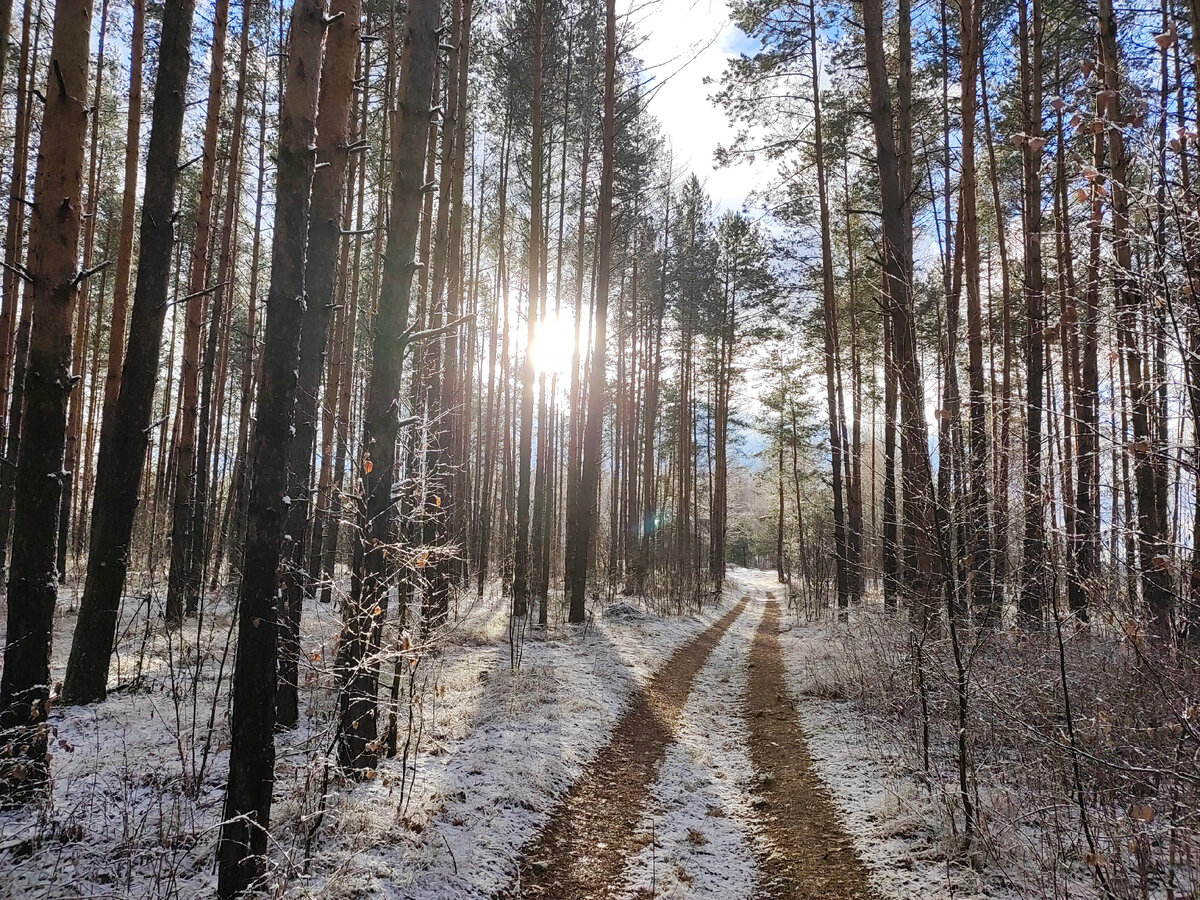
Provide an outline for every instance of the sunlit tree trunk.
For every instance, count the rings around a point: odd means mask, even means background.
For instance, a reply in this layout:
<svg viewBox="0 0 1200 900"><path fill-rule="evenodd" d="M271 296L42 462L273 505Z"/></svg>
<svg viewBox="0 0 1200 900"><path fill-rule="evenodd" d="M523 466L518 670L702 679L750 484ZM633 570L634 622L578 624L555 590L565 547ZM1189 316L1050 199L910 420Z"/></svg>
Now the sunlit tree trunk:
<svg viewBox="0 0 1200 900"><path fill-rule="evenodd" d="M339 758L342 764L361 771L374 768L379 754L377 716L378 671L370 650L378 646L387 600L387 546L394 541L395 519L392 489L399 416L395 399L399 394L406 346L402 336L408 326L413 279L418 263L416 252L424 166L429 138L429 102L433 92L439 6L434 0L414 0L409 5L404 25L387 240L373 330L372 363L362 441L363 453L355 463L363 482L363 508L357 535L350 596L345 608L343 630L339 643L338 673L341 686L339 717Z"/></svg>
<svg viewBox="0 0 1200 900"><path fill-rule="evenodd" d="M55 151L39 154L30 224L27 273L32 320L24 395L24 427L16 460L15 501L4 664L0 685L0 795L22 799L43 786L49 773L47 761L51 639L57 594L56 551L69 397L76 381L71 377L72 327L79 285L88 276L78 268L77 256L82 220L83 163L88 120L86 95L92 3L88 0L59 0L55 9L51 54L51 72L44 90L45 106L42 122L42 145Z"/></svg>

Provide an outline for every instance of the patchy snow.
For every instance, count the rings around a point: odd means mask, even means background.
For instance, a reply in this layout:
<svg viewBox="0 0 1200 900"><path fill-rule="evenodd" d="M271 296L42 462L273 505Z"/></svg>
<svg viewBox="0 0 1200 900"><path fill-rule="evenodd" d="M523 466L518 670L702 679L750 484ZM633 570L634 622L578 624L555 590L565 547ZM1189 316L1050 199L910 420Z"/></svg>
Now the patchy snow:
<svg viewBox="0 0 1200 900"><path fill-rule="evenodd" d="M472 647L450 646L431 666L416 714L428 748L406 772L411 787L402 801L400 764L385 764L374 782L332 796L327 839L314 858L313 875L298 892L306 896L366 896L444 900L490 896L510 882L523 846L535 835L558 801L599 751L626 705L634 685L644 685L675 648L696 636L729 608L727 600L697 616L678 619L598 617L589 626L526 632L520 668L513 672L507 639Z"/></svg>
<svg viewBox="0 0 1200 900"><path fill-rule="evenodd" d="M905 764L896 746L868 727L852 703L823 696L839 645L838 631L848 626L825 623L798 623L794 620L779 635L789 683L804 730L807 745L819 777L830 791L841 820L871 876L872 884L882 897L904 900L918 896L930 900L973 900L1018 897L998 882L999 872L990 877L952 860L947 848L954 841L944 825L947 819L935 793L932 797Z"/></svg>
<svg viewBox="0 0 1200 900"><path fill-rule="evenodd" d="M747 731L743 714L751 645L766 604L753 599L715 647L711 657L696 677L693 690L684 706L676 741L669 748L652 791L651 808L638 826L646 846L625 864L624 897L652 896L659 898L711 898L715 900L738 900L754 896L757 873L754 846L757 827L749 799L755 776L747 752ZM738 578L733 577L731 587L738 596Z"/></svg>
<svg viewBox="0 0 1200 900"><path fill-rule="evenodd" d="M518 634L523 659L517 672L510 665L508 601L493 584L483 598L460 597L454 623L438 637L437 652L425 652L411 679L401 679L399 745L406 743L410 687L413 727L407 761L385 759L374 779L357 786L326 778L336 688L332 667L339 620L337 604L306 603L302 617L301 725L278 736L270 863L271 892L303 896L380 896L444 898L486 895L507 882L522 846L605 741L636 683L644 684L678 646L694 637L729 608L728 600L688 618L596 617L586 626L553 625L545 632L527 627ZM49 801L34 808L0 811L0 898L205 896L216 884L213 862L228 768L227 704L235 625L228 595L210 596L203 620L189 619L177 633L162 628L163 585L141 584L124 599L109 699L91 706L52 709L52 791ZM61 682L74 628L77 587L63 589L56 614L52 677ZM391 657L382 670L383 696L392 684Z"/></svg>
<svg viewBox="0 0 1200 900"><path fill-rule="evenodd" d="M91 705L51 708L51 793L47 801L30 808L0 811L0 897L41 898L108 897L148 898L211 895L215 880L212 862L221 817L228 766L227 706L235 623L229 596L224 592L208 596L204 617L188 619L178 631L163 628L164 585L141 583L124 598L107 700ZM305 609L304 657L301 663L303 701L311 705L321 689L318 671L337 631L336 610L316 602ZM277 797L303 795L308 768L300 763L322 739L317 720L305 719L299 728L278 736ZM61 587L55 612L52 671L56 694L64 674L75 622L79 584ZM280 856L285 860L294 854L294 825L285 802L277 804L272 823L281 837Z"/></svg>

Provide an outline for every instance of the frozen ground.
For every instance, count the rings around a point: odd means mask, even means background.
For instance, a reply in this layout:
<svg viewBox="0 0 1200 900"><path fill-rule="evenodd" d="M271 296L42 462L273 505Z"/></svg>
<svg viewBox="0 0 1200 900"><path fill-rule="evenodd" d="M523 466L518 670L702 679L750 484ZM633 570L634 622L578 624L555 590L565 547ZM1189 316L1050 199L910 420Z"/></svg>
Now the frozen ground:
<svg viewBox="0 0 1200 900"><path fill-rule="evenodd" d="M676 742L669 748L653 790L652 806L639 825L646 846L625 866L625 897L700 898L707 900L741 900L753 897L758 867L754 851L758 829L749 801L754 777L746 751L746 726L740 713L747 682L750 646L764 608L763 602L753 601L722 637L704 668L698 673L691 696L685 704Z"/></svg>
<svg viewBox="0 0 1200 900"><path fill-rule="evenodd" d="M636 683L644 683L678 645L694 637L730 606L725 602L697 616L657 619L629 603L612 616L598 615L587 627L526 631L519 670L511 669L507 601L493 588L482 601L463 600L458 621L442 638L438 652L423 654L413 681L413 727L407 764L388 760L373 779L359 786L331 782L323 817L321 804L329 745L333 650L338 624L335 607L306 603L301 667L302 703L308 711L299 728L279 736L272 855L276 889L298 896L460 897L486 894L503 884L523 843L601 745ZM203 620L189 619L181 633L169 634L161 627L161 589L153 585L126 599L109 699L95 706L53 709L52 792L49 802L35 809L0 812L0 898L187 897L211 894L215 881L212 863L228 764L226 715L232 610L227 598L214 598ZM61 683L74 625L76 590L66 589L56 612L52 678ZM402 692L400 745L407 737L407 681Z"/></svg>
<svg viewBox="0 0 1200 900"><path fill-rule="evenodd" d="M752 898L760 863L754 852L763 830L750 800L755 776L747 754L743 704L751 643L769 593L784 600L774 574L734 569L723 599L699 616L661 620L629 605L578 628L559 626L524 634L520 668L511 666L506 600L494 589L481 601L463 602L457 624L401 685L400 745L409 744L408 758L385 761L373 779L357 785L325 780L331 723L313 711L331 708L333 643L337 629L336 609L312 603L305 608L302 680L307 714L299 729L280 736L272 857L276 894L301 897L440 899L490 897L509 883L523 848L605 742L635 686L645 684L675 649L696 636L744 595L752 599L701 669L639 827L641 849L627 859L620 889L624 897ZM171 637L132 599L122 618L120 686L104 704L54 710L53 799L40 809L0 813L0 898L181 897L210 895L215 882L212 863L227 764L225 706L232 655L227 653L231 614L227 601L215 601L206 619ZM848 704L821 695L839 625L793 625L780 637L792 688L814 760L882 898L1013 897L972 870L950 862L937 803ZM75 614L70 596L57 615L54 678L61 681ZM407 729L408 691L412 690L413 731Z"/></svg>
<svg viewBox="0 0 1200 900"><path fill-rule="evenodd" d="M636 683L645 683L677 646L696 635L729 608L725 601L695 617L665 620L628 614L598 618L590 629L562 629L544 637L534 633L526 638L520 670L511 670L507 640L495 635L480 646L445 652L435 691L438 711L431 725L430 750L418 755L415 777L407 803L397 803L397 771L384 771L376 783L339 795L333 814L338 822L314 863L315 875L301 891L312 896L370 896L437 900L488 896L508 884L521 849L547 817L556 800L581 773L605 741Z"/></svg>

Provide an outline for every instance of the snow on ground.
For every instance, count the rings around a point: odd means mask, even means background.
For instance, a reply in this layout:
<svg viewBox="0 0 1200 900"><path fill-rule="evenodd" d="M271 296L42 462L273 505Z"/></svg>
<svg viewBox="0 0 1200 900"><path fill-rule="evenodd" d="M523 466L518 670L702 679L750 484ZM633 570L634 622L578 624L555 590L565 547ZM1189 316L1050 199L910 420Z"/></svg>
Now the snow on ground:
<svg viewBox="0 0 1200 900"><path fill-rule="evenodd" d="M91 706L51 708L51 792L49 803L0 814L0 897L36 898L99 897L152 897L203 893L212 876L203 859L214 844L228 762L225 709L214 691L219 671L227 687L233 656L224 652L233 621L228 603L214 598L203 621L189 620L181 630L168 633L162 626L162 585L141 585L124 600L108 700ZM51 674L55 686L62 682L73 633L79 584L61 587L55 613ZM217 724L210 739L207 724L211 714ZM155 624L146 627L148 608Z"/></svg>
<svg viewBox="0 0 1200 900"><path fill-rule="evenodd" d="M417 755L407 799L400 801L400 765L384 765L375 781L332 797L329 831L314 860L313 875L297 892L306 896L417 898L428 900L489 896L509 882L524 844L534 836L558 800L597 754L627 703L633 686L644 684L677 646L691 639L729 608L728 599L697 616L665 620L639 614L632 605L609 617L599 617L587 628L551 628L547 635L534 631L526 634L520 669L512 671L507 638L466 647L449 647L435 664L436 672L420 711L428 750Z"/></svg>
<svg viewBox="0 0 1200 900"><path fill-rule="evenodd" d="M644 684L677 646L698 634L731 605L725 601L697 616L661 620L643 612L634 600L612 618L599 615L588 626L525 632L520 670L510 668L508 600L493 584L481 600L470 594L459 601L455 623L440 637L438 651L423 653L412 680L414 730L406 768L399 759L382 763L376 778L358 786L331 780L323 819L320 815L335 689L332 667L339 618L336 604L306 603L302 623L300 727L277 735L276 793L272 816L272 891L300 896L417 896L431 899L485 895L506 881L521 848L606 738L635 684ZM0 812L0 898L151 897L209 896L215 884L213 861L228 768L227 696L232 666L233 611L227 595L210 596L203 620L189 619L180 633L162 628L163 585L149 584L131 592L124 602L110 699L91 706L53 709L52 800L35 808ZM74 628L76 589L64 589L56 612L52 678L61 682ZM407 734L407 679L399 703L401 749ZM382 670L385 692L392 682L390 659Z"/></svg>
<svg viewBox="0 0 1200 900"><path fill-rule="evenodd" d="M881 896L898 900L919 897L931 900L976 900L980 898L1014 898L1018 896L969 867L952 863L945 850L952 840L943 827L945 813L905 766L897 749L871 731L851 702L827 699L823 688L836 661L838 625L827 623L798 623L794 621L780 636L789 682L817 773L831 793L842 821ZM770 584L777 590L773 573L762 573L760 587Z"/></svg>
<svg viewBox="0 0 1200 900"><path fill-rule="evenodd" d="M721 639L695 680L693 690L684 706L676 742L670 746L652 790L651 806L638 827L647 845L627 863L623 879L626 897L689 898L720 900L740 900L754 896L757 872L754 850L756 825L749 800L754 774L746 749L747 731L742 713L748 678L749 652L766 604L753 599ZM738 573L730 578L732 595L741 596Z"/></svg>

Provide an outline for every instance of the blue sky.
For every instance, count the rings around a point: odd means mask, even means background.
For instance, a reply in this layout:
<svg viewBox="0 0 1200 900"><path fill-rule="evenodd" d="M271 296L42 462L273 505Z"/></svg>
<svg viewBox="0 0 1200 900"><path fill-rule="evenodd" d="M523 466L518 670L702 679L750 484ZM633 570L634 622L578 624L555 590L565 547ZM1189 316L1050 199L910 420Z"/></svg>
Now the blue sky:
<svg viewBox="0 0 1200 900"><path fill-rule="evenodd" d="M718 146L732 142L734 135L722 109L710 100L718 84L704 84L706 77L718 83L728 59L753 48L751 39L730 23L726 0L657 0L646 6L636 0L630 6L634 26L645 39L637 51L656 87L649 108L659 120L672 146L676 169L694 172L704 182L717 210L739 209L754 186L754 174L747 165L722 169L714 168L713 155Z"/></svg>

